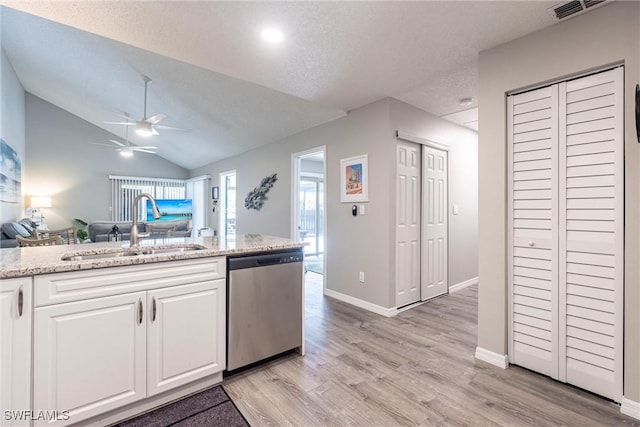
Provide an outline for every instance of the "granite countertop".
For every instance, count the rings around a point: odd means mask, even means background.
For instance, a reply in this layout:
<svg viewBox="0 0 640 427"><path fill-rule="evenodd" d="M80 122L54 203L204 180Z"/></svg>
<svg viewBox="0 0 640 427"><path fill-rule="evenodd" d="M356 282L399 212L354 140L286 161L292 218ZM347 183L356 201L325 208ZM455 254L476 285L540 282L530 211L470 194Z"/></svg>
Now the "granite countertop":
<svg viewBox="0 0 640 427"><path fill-rule="evenodd" d="M29 276L60 272L64 272L177 260L222 256L240 255L304 247L304 243L297 243L285 238L257 234L234 235L228 238L210 237L157 239L142 239L137 250L171 248L177 245L193 247L197 245L205 248L201 249L181 252L146 254L111 258L89 259L74 261L63 261L62 257L72 257L76 255L95 255L132 250L128 241L20 248L8 248L0 250L0 279Z"/></svg>

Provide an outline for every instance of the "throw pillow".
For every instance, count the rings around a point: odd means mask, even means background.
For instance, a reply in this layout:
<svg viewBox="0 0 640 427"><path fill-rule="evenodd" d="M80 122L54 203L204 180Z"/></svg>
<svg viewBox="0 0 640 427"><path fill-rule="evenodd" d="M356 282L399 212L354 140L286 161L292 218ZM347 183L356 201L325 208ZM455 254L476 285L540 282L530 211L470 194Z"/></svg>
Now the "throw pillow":
<svg viewBox="0 0 640 427"><path fill-rule="evenodd" d="M21 225L28 231L33 235L37 227L37 224L36 224L28 218L24 218L17 222Z"/></svg>
<svg viewBox="0 0 640 427"><path fill-rule="evenodd" d="M26 238L31 236L31 234L24 226L17 222L11 222L9 223L4 223L1 228L3 233L10 239L15 239L17 235L19 235Z"/></svg>

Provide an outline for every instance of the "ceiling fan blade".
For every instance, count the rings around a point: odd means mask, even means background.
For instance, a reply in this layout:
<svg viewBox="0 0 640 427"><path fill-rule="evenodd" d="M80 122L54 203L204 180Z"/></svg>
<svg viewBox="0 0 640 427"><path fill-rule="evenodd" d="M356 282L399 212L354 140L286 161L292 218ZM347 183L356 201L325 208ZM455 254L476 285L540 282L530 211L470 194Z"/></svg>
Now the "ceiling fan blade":
<svg viewBox="0 0 640 427"><path fill-rule="evenodd" d="M186 129L169 126L163 125L157 125L153 126L159 129L166 130L178 131L187 132L188 130Z"/></svg>
<svg viewBox="0 0 640 427"><path fill-rule="evenodd" d="M133 148L134 151L142 152L146 153L155 154L157 153L154 151L143 149L137 148Z"/></svg>
<svg viewBox="0 0 640 427"><path fill-rule="evenodd" d="M126 144L123 143L116 140L110 139L112 140L108 140L110 141L117 145L122 147L126 145Z"/></svg>
<svg viewBox="0 0 640 427"><path fill-rule="evenodd" d="M116 114L120 117L130 122L131 121L133 120L131 116L128 115L128 113L123 113L125 114Z"/></svg>
<svg viewBox="0 0 640 427"><path fill-rule="evenodd" d="M156 124L165 119L169 117L164 114L157 114L148 118L144 119L145 122L152 124Z"/></svg>
<svg viewBox="0 0 640 427"><path fill-rule="evenodd" d="M135 125L135 123L127 122L114 122L104 121L101 123L105 124L120 125Z"/></svg>
<svg viewBox="0 0 640 427"><path fill-rule="evenodd" d="M113 145L104 143L90 142L88 142L88 144L95 145L104 146L112 148L116 148Z"/></svg>
<svg viewBox="0 0 640 427"><path fill-rule="evenodd" d="M155 146L144 146L132 145L131 147L135 149L142 149L153 150L159 148Z"/></svg>

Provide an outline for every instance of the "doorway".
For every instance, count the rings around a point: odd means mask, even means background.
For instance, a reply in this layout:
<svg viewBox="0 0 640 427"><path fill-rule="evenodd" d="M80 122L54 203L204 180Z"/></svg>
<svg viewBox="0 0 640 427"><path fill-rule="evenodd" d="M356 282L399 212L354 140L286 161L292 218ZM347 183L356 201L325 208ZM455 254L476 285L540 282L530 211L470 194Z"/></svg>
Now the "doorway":
<svg viewBox="0 0 640 427"><path fill-rule="evenodd" d="M220 199L221 211L219 227L221 235L231 236L236 234L236 170L220 173L220 184L221 192Z"/></svg>
<svg viewBox="0 0 640 427"><path fill-rule="evenodd" d="M293 154L292 159L292 239L307 244L304 248L305 260L305 271L325 275L325 175L326 171L325 158L325 146Z"/></svg>

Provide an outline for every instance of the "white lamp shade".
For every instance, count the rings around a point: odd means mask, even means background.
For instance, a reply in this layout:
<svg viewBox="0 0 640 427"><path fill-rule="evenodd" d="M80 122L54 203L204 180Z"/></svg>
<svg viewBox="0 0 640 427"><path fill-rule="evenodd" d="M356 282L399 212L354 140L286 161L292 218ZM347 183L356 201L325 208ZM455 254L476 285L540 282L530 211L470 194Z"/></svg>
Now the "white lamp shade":
<svg viewBox="0 0 640 427"><path fill-rule="evenodd" d="M32 208L49 208L52 206L51 201L51 197L47 196L32 196L31 199L30 204Z"/></svg>

